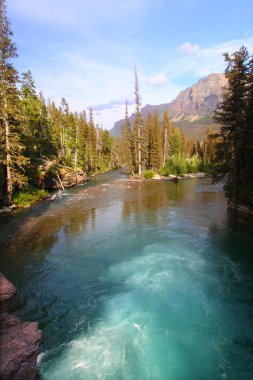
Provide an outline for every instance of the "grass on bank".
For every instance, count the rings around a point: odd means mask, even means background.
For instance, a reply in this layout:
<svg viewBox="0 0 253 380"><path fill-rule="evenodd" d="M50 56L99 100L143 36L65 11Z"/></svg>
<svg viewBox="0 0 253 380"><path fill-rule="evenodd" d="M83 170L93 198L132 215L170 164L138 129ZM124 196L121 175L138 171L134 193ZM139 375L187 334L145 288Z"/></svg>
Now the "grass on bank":
<svg viewBox="0 0 253 380"><path fill-rule="evenodd" d="M210 175L214 174L217 170L217 164L211 163L206 164L196 155L190 158L180 155L173 155L166 161L165 167L158 171L160 175L165 176L174 175L179 176L183 174L192 173L203 172Z"/></svg>
<svg viewBox="0 0 253 380"><path fill-rule="evenodd" d="M180 175L188 173L195 173L199 171L200 171L201 162L200 158L196 155L190 158L180 155L172 155L166 162L165 166L159 172L160 175L164 176L168 176L171 174L176 175Z"/></svg>
<svg viewBox="0 0 253 380"><path fill-rule="evenodd" d="M50 195L49 194L46 190L42 189L28 188L27 190L21 191L16 192L13 197L13 204L18 208L24 207L38 202L48 197Z"/></svg>

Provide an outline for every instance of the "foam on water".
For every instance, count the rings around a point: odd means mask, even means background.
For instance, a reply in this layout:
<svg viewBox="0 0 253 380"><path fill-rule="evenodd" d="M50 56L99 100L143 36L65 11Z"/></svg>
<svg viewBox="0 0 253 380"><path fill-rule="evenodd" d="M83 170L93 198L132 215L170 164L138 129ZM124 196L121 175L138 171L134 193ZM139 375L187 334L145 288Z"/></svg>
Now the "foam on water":
<svg viewBox="0 0 253 380"><path fill-rule="evenodd" d="M142 255L131 260L110 266L105 280L122 284L123 293L104 299L102 320L86 334L82 334L73 340L65 349L63 353L57 360L49 361L44 369L44 379L50 379L155 379L212 379L227 378L226 365L226 357L224 353L225 342L223 329L225 324L222 320L221 305L217 297L220 285L218 279L209 275L212 265L202 254L197 254L194 249L186 248L185 243L170 246L159 244L144 246ZM236 269L227 262L227 271L232 275ZM217 293L210 294L211 288L217 288Z"/></svg>

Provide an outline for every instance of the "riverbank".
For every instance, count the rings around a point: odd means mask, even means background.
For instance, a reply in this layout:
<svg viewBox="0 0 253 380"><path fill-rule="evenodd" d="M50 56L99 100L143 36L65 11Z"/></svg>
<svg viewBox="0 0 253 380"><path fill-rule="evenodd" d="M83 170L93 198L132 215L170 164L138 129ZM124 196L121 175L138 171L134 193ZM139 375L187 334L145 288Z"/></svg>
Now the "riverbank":
<svg viewBox="0 0 253 380"><path fill-rule="evenodd" d="M234 210L251 215L253 215L253 206L250 204L237 203L232 201L231 199L228 199L227 206L228 204L228 208Z"/></svg>
<svg viewBox="0 0 253 380"><path fill-rule="evenodd" d="M176 182L179 180L185 179L196 178L204 178L209 175L203 172L198 172L196 173L189 173L176 176L178 175L174 175L164 176L157 174L155 174L153 178L150 179L152 180L167 181L171 181Z"/></svg>
<svg viewBox="0 0 253 380"><path fill-rule="evenodd" d="M12 206L7 207L0 209L0 214L8 213L18 208L28 208L36 204L46 200L53 200L57 198L57 194L50 194L50 191L55 190L59 190L85 184L86 182L100 174L107 172L98 172L94 173L89 176L84 172L80 171L76 174L68 168L64 167L58 172L55 170L50 172L55 174L54 175L49 182L47 181L50 185L47 189L37 189L31 188L26 191L18 192L14 197L14 201ZM203 178L207 176L207 174L202 172L196 173L190 173L178 176L174 175L164 176L160 175L157 173L154 174L153 178L146 179L142 176L138 176L136 175L128 178L127 180L131 182L134 181L169 181L176 182L183 179L198 178ZM59 178L56 177L56 172L59 173Z"/></svg>
<svg viewBox="0 0 253 380"><path fill-rule="evenodd" d="M6 279L4 275L0 272L0 305L1 309L0 316L0 350L1 354L0 371L0 378L3 380L34 380L39 379L39 374L37 366L37 359L41 351L42 335L38 328L38 324L34 322L24 322L15 316L7 312L18 304L17 291L15 287L10 281Z"/></svg>
<svg viewBox="0 0 253 380"><path fill-rule="evenodd" d="M41 164L35 172L33 177L33 181L27 189L21 190L14 193L13 200L13 205L1 208L0 209L0 214L8 213L18 208L28 208L35 204L45 200L52 199L50 193L51 191L68 188L84 184L88 179L88 174L78 167L75 171L73 168L55 163L54 161L42 160Z"/></svg>
<svg viewBox="0 0 253 380"><path fill-rule="evenodd" d="M145 178L144 176L140 176L136 175L128 178L129 181L167 181L178 182L179 180L195 178L204 178L209 176L209 175L203 172L199 172L195 173L190 173L179 175L175 175L171 174L167 176L163 176L155 172L152 178Z"/></svg>

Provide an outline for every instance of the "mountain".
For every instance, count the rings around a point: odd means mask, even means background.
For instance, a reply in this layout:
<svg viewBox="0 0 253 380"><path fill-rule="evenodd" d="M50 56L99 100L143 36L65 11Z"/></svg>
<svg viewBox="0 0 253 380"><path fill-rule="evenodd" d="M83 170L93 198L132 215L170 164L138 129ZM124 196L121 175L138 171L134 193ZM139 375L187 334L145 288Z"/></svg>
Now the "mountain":
<svg viewBox="0 0 253 380"><path fill-rule="evenodd" d="M141 113L144 119L146 119L149 112L153 113L158 112L160 120L162 120L163 113L168 110L172 123L182 129L188 137L192 136L201 138L206 128L209 127L214 130L218 128L212 119L212 116L222 98L222 94L227 83L227 81L224 74L219 73L215 73L201 79L195 84L179 93L179 95L170 103L166 103L159 105L146 105L141 109ZM121 128L125 123L125 119L115 122L114 126L110 131L111 136L119 136ZM134 122L135 114L131 114L130 121L132 126Z"/></svg>

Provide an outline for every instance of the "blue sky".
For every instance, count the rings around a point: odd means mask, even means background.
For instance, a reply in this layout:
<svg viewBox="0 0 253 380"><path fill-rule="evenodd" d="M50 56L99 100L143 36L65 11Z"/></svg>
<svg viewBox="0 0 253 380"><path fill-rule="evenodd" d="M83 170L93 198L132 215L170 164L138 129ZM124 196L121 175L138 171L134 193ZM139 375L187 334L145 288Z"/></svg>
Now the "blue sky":
<svg viewBox="0 0 253 380"><path fill-rule="evenodd" d="M142 105L168 103L182 90L193 84L200 78L214 72L223 72L225 67L222 55L225 51L232 53L243 44L248 47L249 51L253 53L253 4L252 0L120 0L7 0L7 9L19 55L15 63L18 72L32 71L38 91L43 91L45 98L49 98L59 104L62 97L66 98L72 110L81 111L91 106L94 110L95 121L107 129L111 129L115 121L124 117L124 102L127 97L129 104L129 114L134 110L133 100L134 74L133 65L137 64L142 101Z"/></svg>

